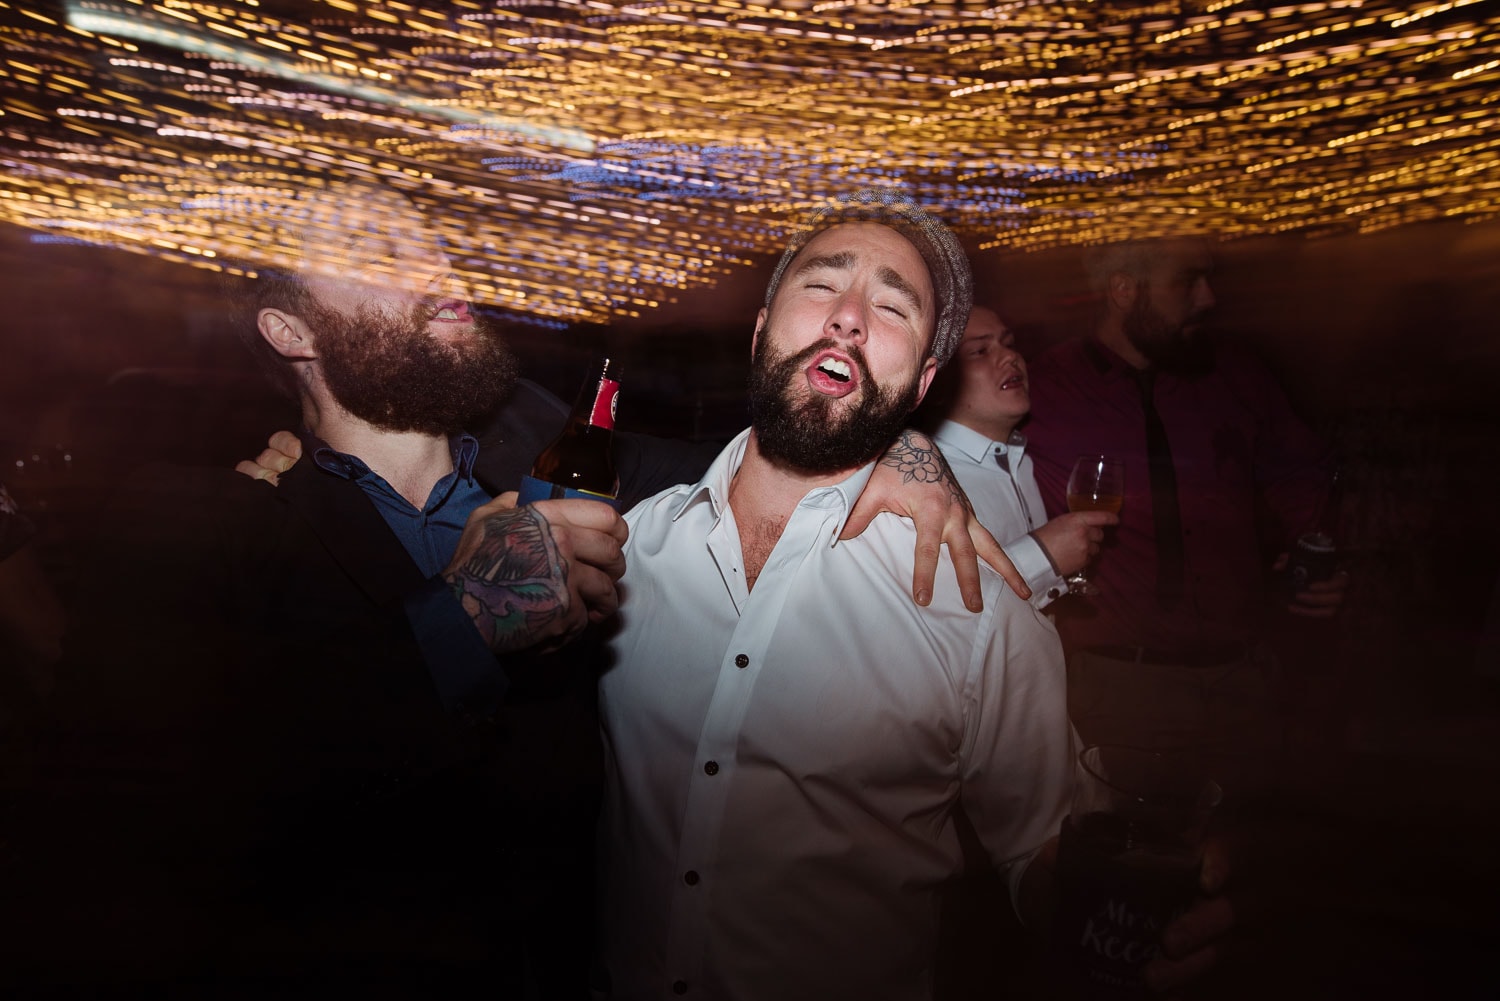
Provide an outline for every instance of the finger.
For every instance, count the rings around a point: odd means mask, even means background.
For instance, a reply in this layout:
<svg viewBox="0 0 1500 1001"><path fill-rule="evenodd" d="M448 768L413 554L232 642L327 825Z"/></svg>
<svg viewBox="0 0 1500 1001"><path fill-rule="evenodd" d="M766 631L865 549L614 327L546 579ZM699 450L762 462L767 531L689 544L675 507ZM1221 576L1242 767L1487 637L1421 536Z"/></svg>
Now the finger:
<svg viewBox="0 0 1500 1001"><path fill-rule="evenodd" d="M550 522L559 525L564 524L606 533L623 543L628 534L623 518L609 505L601 502L574 498L570 499L547 500L534 502L532 506Z"/></svg>
<svg viewBox="0 0 1500 1001"><path fill-rule="evenodd" d="M1031 589L999 543L977 520L971 519L970 528L980 556L993 569L1000 574L1014 593L1024 600L1030 599L1032 593Z"/></svg>
<svg viewBox="0 0 1500 1001"><path fill-rule="evenodd" d="M857 502L849 517L846 521L842 533L838 536L839 541L846 541L854 538L861 534L880 511L878 507Z"/></svg>
<svg viewBox="0 0 1500 1001"><path fill-rule="evenodd" d="M548 639L540 641L537 649L544 653L554 652L577 640L591 623L602 621L608 616L601 615L598 619L593 617L582 595L569 590L567 605L561 609L561 617L555 621L547 631ZM518 648L525 649L525 645Z"/></svg>
<svg viewBox="0 0 1500 1001"><path fill-rule="evenodd" d="M1350 581L1350 576L1347 572L1341 571L1324 580L1310 582L1305 588L1305 592L1341 597L1348 588Z"/></svg>
<svg viewBox="0 0 1500 1001"><path fill-rule="evenodd" d="M283 430L274 433L268 441L270 447L295 461L302 456L302 444L300 438L291 432Z"/></svg>
<svg viewBox="0 0 1500 1001"><path fill-rule="evenodd" d="M1168 992L1198 979L1218 963L1222 951L1221 947L1216 945L1207 947L1180 959L1173 959L1162 955L1155 958L1142 969L1142 977L1148 989L1155 994Z"/></svg>
<svg viewBox="0 0 1500 1001"><path fill-rule="evenodd" d="M1092 527L1099 527L1117 525L1120 519L1116 513L1104 511L1092 511L1088 512L1074 512L1075 517L1083 523Z"/></svg>
<svg viewBox="0 0 1500 1001"><path fill-rule="evenodd" d="M1199 897L1190 909L1168 924L1162 936L1163 954L1172 959L1183 959L1223 938L1235 926L1235 911L1229 897L1225 896Z"/></svg>
<svg viewBox="0 0 1500 1001"><path fill-rule="evenodd" d="M468 519L469 524L506 513L515 510L516 506L515 501L518 495L513 490L499 495L476 508L471 513Z"/></svg>
<svg viewBox="0 0 1500 1001"><path fill-rule="evenodd" d="M1344 596L1342 592L1328 593L1301 591L1292 596L1288 609L1294 614L1306 617L1319 618L1330 617L1337 614L1343 604Z"/></svg>
<svg viewBox="0 0 1500 1001"><path fill-rule="evenodd" d="M292 468L298 460L274 448L267 448L260 453L255 461L261 466L277 473L284 472Z"/></svg>
<svg viewBox="0 0 1500 1001"><path fill-rule="evenodd" d="M1222 891L1230 876L1232 869L1232 861L1235 856L1237 836L1220 832L1212 832L1203 841L1199 881L1200 890L1205 894L1212 895Z"/></svg>
<svg viewBox="0 0 1500 1001"><path fill-rule="evenodd" d="M929 518L914 521L917 531L912 587L914 599L919 606L927 606L931 602L941 547L941 538ZM979 594L978 568L973 546L965 532L963 538L950 540L949 550L965 605L974 611L982 607L982 598Z"/></svg>
<svg viewBox="0 0 1500 1001"><path fill-rule="evenodd" d="M245 460L236 464L235 470L240 473L256 480L264 480L276 486L279 482L278 474L273 470L251 460Z"/></svg>
<svg viewBox="0 0 1500 1001"><path fill-rule="evenodd" d="M554 536L562 535L565 531L567 538L566 546L571 560L597 569L608 575L613 580L618 580L623 575L626 565L622 546L619 540L609 533L572 526L565 528L554 526Z"/></svg>
<svg viewBox="0 0 1500 1001"><path fill-rule="evenodd" d="M576 607L586 621L596 623L606 620L617 612L619 605L619 597L614 578L598 569L585 563L575 563L571 569L570 589L576 591Z"/></svg>

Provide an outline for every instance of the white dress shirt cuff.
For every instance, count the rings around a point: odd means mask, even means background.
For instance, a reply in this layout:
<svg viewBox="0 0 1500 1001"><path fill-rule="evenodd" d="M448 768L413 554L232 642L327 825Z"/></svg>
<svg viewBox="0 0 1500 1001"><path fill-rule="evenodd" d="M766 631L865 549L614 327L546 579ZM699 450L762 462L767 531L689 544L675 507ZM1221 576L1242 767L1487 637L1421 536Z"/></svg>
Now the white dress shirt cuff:
<svg viewBox="0 0 1500 1001"><path fill-rule="evenodd" d="M1027 534L1005 543L1003 549L1032 591L1031 603L1038 609L1043 608L1068 591L1067 584L1057 572L1042 545L1032 535Z"/></svg>

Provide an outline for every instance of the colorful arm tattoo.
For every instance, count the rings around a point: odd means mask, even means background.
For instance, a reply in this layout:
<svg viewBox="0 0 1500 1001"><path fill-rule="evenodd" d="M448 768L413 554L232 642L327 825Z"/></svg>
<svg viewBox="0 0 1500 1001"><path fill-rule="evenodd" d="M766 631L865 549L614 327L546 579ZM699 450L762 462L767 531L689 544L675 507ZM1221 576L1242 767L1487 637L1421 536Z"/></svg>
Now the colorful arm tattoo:
<svg viewBox="0 0 1500 1001"><path fill-rule="evenodd" d="M555 627L569 611L568 566L558 550L549 522L528 505L494 514L484 520L481 540L458 568L445 575L455 595L489 647L497 653L513 652L560 634Z"/></svg>

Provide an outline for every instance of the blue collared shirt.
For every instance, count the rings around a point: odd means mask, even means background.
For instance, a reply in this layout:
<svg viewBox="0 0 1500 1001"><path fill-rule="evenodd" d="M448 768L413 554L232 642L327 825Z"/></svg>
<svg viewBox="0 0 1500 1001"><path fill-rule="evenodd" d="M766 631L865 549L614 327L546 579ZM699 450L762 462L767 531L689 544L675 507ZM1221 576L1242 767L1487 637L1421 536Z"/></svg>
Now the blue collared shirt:
<svg viewBox="0 0 1500 1001"><path fill-rule="evenodd" d="M428 581L422 588L403 599L406 613L443 705L450 710L482 715L495 709L507 686L505 675L441 575L455 552L469 514L492 498L472 475L479 448L476 438L464 433L451 441L454 470L437 481L420 511L358 457L319 443L312 451L313 462L324 471L356 483L364 491Z"/></svg>

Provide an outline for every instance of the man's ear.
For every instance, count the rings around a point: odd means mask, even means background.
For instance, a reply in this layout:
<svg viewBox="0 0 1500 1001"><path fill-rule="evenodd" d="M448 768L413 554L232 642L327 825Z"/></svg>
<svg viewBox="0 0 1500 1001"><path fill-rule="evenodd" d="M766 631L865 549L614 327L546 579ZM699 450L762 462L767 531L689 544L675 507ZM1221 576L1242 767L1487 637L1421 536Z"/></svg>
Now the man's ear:
<svg viewBox="0 0 1500 1001"><path fill-rule="evenodd" d="M919 384L917 397L913 409L920 404L925 397L938 370L938 364L935 358L929 355L925 360L919 378Z"/></svg>
<svg viewBox="0 0 1500 1001"><path fill-rule="evenodd" d="M762 307L757 314L754 332L752 337L751 354L753 359L755 355L756 346L759 338L764 328L767 312L766 308Z"/></svg>
<svg viewBox="0 0 1500 1001"><path fill-rule="evenodd" d="M279 354L291 360L311 360L316 358L314 339L311 331L300 317L279 309L263 308L257 314L257 324L260 334Z"/></svg>

